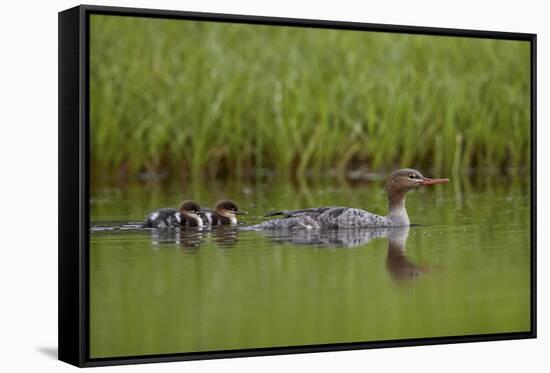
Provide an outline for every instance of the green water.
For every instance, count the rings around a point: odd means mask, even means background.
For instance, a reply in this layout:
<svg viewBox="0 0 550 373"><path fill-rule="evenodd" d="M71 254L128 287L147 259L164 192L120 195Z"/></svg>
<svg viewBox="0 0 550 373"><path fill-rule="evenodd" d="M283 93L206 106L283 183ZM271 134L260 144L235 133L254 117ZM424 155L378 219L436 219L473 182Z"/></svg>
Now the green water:
<svg viewBox="0 0 550 373"><path fill-rule="evenodd" d="M520 181L525 176L475 179L463 176L462 181L409 193L407 205L411 221L419 226L394 231L298 232L291 236L239 230L235 227L163 232L135 229L92 230L90 252L90 353L92 358L103 357L302 345L524 331L530 329L530 260L529 185ZM336 205L359 207L383 214L386 208L382 182L353 185L338 183L185 183L162 186L154 184L127 185L120 188L93 186L91 205L92 227L118 226L142 220L147 212L159 207L176 206L183 198L192 198L209 207L222 197L231 197L248 213L242 224L261 222L263 213L272 209Z"/></svg>

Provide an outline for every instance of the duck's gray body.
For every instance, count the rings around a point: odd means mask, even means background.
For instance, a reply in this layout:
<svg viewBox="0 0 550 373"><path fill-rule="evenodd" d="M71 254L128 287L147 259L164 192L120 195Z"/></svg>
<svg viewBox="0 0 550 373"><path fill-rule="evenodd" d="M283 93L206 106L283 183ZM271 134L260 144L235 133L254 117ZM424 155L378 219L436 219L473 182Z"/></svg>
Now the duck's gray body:
<svg viewBox="0 0 550 373"><path fill-rule="evenodd" d="M250 227L251 229L266 230L295 229L301 228L310 229L331 229L354 228L381 228L409 226L409 221L405 210L405 215L391 214L387 216L380 216L361 209L336 206L330 207L315 208L300 210L284 210L271 213L268 216L282 215L284 218L269 220L260 224Z"/></svg>

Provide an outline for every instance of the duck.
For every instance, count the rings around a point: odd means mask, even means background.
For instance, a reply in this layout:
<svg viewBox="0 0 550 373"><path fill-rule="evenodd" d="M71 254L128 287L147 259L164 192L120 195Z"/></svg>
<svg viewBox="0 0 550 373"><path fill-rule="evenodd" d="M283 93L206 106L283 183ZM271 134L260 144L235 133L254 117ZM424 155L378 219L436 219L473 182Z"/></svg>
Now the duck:
<svg viewBox="0 0 550 373"><path fill-rule="evenodd" d="M240 210L235 202L231 200L226 199L224 200L218 201L213 209L204 208L201 210L200 217L204 225L209 225L213 226L220 225L233 225L237 224L237 215L243 215L248 214L246 211Z"/></svg>
<svg viewBox="0 0 550 373"><path fill-rule="evenodd" d="M142 225L143 228L172 228L184 226L195 227L203 227L203 221L200 215L202 210L200 206L196 201L186 200L181 203L179 209L171 208L162 208L155 210L148 215Z"/></svg>
<svg viewBox="0 0 550 373"><path fill-rule="evenodd" d="M312 208L308 208L300 210L284 210L267 213L265 217L280 216L280 218L272 219L247 228L250 230L270 230L303 228L308 229L331 229L354 228L373 228L406 227L411 225L405 204L407 193L420 187L447 183L450 179L433 179L425 177L415 169L406 168L395 171L389 175L385 187L388 201L389 213L384 216L378 215L362 209L336 206Z"/></svg>

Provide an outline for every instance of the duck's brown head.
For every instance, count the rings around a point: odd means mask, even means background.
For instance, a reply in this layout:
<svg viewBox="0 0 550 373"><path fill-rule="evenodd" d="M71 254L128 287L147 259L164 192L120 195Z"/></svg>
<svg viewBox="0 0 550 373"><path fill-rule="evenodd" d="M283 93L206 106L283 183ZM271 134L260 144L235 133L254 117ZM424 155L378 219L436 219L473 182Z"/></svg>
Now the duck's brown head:
<svg viewBox="0 0 550 373"><path fill-rule="evenodd" d="M396 194L403 194L422 185L430 185L441 184L449 182L449 179L431 179L423 176L419 171L412 169L401 169L396 171L395 171L390 175L386 184L386 189L389 195Z"/></svg>
<svg viewBox="0 0 550 373"><path fill-rule="evenodd" d="M181 213L188 217L195 219L200 219L199 215L201 211L201 207L200 206L197 202L188 200L187 201L183 201L179 209Z"/></svg>
<svg viewBox="0 0 550 373"><path fill-rule="evenodd" d="M237 207L236 203L230 200L221 200L216 204L215 209L215 210L218 215L223 216L230 219L236 219L235 215L242 215L247 214L247 212L241 210Z"/></svg>

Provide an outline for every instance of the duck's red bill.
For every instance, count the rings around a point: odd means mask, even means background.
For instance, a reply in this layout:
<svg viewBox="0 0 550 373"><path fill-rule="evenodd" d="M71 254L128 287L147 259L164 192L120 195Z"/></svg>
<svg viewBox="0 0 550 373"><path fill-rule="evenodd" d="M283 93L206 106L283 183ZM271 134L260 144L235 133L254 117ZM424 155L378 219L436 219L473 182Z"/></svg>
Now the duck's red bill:
<svg viewBox="0 0 550 373"><path fill-rule="evenodd" d="M435 179L425 178L421 180L421 185L428 185L443 184L449 182L449 179Z"/></svg>

